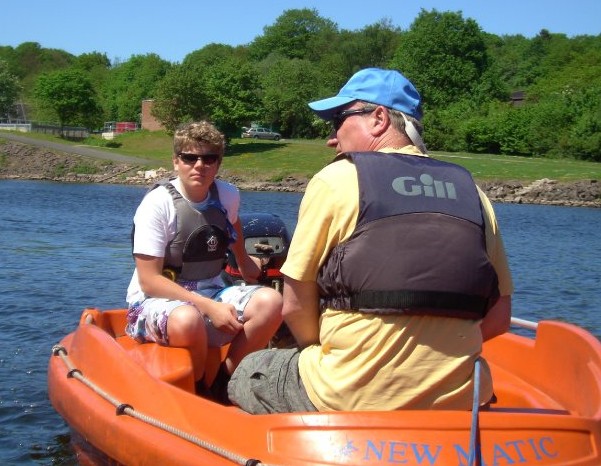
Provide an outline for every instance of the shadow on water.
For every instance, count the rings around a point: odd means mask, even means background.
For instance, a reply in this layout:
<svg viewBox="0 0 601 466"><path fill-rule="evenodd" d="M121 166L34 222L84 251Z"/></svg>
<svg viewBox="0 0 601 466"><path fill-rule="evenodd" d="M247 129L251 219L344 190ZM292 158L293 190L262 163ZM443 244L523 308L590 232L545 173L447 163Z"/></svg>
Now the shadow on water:
<svg viewBox="0 0 601 466"><path fill-rule="evenodd" d="M71 437L69 433L65 434L56 435L49 444L45 446L43 450L37 445L32 446L28 456L30 461L38 464L68 466L76 466L81 464L71 442Z"/></svg>
<svg viewBox="0 0 601 466"><path fill-rule="evenodd" d="M29 462L46 465L75 466L94 466L98 465L107 466L120 466L120 464L95 448L76 432L61 434L54 437L52 442L42 452L39 447L33 446L29 454Z"/></svg>

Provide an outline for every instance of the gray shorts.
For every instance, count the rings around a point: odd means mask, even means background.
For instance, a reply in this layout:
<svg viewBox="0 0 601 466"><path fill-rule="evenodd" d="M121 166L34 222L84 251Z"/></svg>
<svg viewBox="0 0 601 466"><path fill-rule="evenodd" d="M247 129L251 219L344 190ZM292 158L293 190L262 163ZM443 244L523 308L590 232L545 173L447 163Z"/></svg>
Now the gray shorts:
<svg viewBox="0 0 601 466"><path fill-rule="evenodd" d="M172 311L178 307L189 303L182 301L159 298L148 298L143 301L130 305L127 316L128 322L126 328L126 333L139 342L155 342L167 346L169 345L167 334L167 321ZM217 301L224 302L234 305L237 311L239 321L244 322L244 310L252 295L261 286L255 285L245 285L227 287L220 290L201 290L201 294ZM208 339L208 347L219 347L231 342L235 335L219 331L213 325L209 318L204 316Z"/></svg>
<svg viewBox="0 0 601 466"><path fill-rule="evenodd" d="M262 414L316 411L315 407L309 399L299 374L298 363L300 351L296 348L290 349L271 349L261 350L251 353L244 358L234 372L228 385L228 396L231 401L245 411L254 414Z"/></svg>

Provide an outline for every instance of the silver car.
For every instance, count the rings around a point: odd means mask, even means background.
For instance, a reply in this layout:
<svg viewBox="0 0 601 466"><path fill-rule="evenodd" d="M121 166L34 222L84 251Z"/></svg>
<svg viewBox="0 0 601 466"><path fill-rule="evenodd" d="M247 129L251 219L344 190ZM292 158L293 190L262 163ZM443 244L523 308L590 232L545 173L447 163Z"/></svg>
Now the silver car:
<svg viewBox="0 0 601 466"><path fill-rule="evenodd" d="M281 134L262 127L253 127L247 129L243 128L244 130L241 135L242 138L265 139L269 139L277 141L281 138Z"/></svg>

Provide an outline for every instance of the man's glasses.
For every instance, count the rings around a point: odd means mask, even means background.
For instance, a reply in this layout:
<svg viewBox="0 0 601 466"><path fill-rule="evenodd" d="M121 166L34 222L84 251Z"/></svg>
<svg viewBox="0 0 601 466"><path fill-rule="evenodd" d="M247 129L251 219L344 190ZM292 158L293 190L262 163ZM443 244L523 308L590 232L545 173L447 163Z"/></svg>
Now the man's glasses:
<svg viewBox="0 0 601 466"><path fill-rule="evenodd" d="M367 107L363 107L365 108L357 109L345 110L337 113L333 115L332 120L333 127L335 131L339 130L346 118L353 115L365 114L373 112L376 108Z"/></svg>
<svg viewBox="0 0 601 466"><path fill-rule="evenodd" d="M203 165L212 165L216 163L219 159L220 155L212 153L210 154L201 154L203 155L188 153L180 153L176 155L185 163L191 165L195 165L199 160L202 161Z"/></svg>

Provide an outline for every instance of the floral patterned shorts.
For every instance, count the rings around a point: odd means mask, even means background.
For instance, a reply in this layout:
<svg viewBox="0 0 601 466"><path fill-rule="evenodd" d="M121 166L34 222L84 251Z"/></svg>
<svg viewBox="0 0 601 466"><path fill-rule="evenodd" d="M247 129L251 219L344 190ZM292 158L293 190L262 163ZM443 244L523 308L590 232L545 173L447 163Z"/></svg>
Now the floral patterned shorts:
<svg viewBox="0 0 601 466"><path fill-rule="evenodd" d="M145 300L131 304L128 309L126 331L128 335L140 342L154 342L168 346L167 323L169 316L173 310L183 305L189 304L188 302L161 298L146 298ZM180 283L188 289L220 302L224 302L234 305L237 310L239 321L244 321L244 310L252 295L261 286L257 285L232 286L221 289L194 290L195 282ZM213 326L209 318L204 316L207 329L209 347L220 347L230 342L236 336L218 330Z"/></svg>

